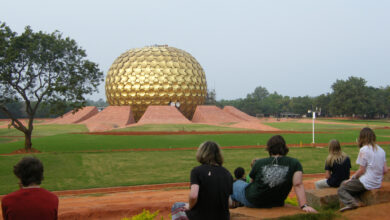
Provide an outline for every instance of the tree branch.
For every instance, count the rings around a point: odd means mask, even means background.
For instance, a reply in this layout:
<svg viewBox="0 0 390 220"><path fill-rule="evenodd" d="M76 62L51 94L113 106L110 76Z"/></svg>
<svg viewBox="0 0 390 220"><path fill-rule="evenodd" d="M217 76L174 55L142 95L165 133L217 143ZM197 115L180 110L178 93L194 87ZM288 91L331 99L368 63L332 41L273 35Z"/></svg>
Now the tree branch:
<svg viewBox="0 0 390 220"><path fill-rule="evenodd" d="M27 128L16 118L12 115L12 113L8 111L8 110L5 106L1 105L0 106L0 110L2 110L11 120L11 125L18 130L23 131L21 132L25 133L27 132Z"/></svg>

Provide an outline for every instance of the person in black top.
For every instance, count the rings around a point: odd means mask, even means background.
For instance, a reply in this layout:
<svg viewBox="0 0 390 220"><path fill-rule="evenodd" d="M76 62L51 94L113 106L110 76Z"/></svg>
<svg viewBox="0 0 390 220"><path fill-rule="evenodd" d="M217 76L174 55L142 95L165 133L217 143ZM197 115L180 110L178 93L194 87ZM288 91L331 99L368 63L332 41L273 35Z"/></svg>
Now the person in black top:
<svg viewBox="0 0 390 220"><path fill-rule="evenodd" d="M325 171L326 169L325 175L326 179L320 180L315 183L316 188L319 189L331 187L339 187L342 181L349 179L350 175L350 171L351 165L350 159L345 153L341 151L341 147L339 141L334 139L329 142L329 154L326 159L325 166Z"/></svg>
<svg viewBox="0 0 390 220"><path fill-rule="evenodd" d="M202 164L192 169L190 178L191 186L189 197L189 203L175 203L172 208L172 219L175 220L195 219L204 220L213 220L215 219L226 220L230 219L229 206L229 196L232 194L233 178L229 171L222 166L223 162L223 157L220 147L215 142L207 141L200 145L196 155L197 161Z"/></svg>

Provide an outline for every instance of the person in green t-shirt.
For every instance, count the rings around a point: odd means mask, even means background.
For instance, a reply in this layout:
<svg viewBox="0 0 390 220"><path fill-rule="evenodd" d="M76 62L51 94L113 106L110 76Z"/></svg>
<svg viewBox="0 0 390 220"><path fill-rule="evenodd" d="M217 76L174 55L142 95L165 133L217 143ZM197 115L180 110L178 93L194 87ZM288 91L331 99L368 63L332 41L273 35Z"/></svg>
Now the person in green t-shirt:
<svg viewBox="0 0 390 220"><path fill-rule="evenodd" d="M242 181L236 181L233 185L233 193L231 197L235 201L239 202L248 207L271 208L269 207L283 206L284 202L293 186L297 197L299 205L304 212L317 212L316 210L306 204L306 198L302 178L303 169L300 163L297 159L286 156L289 150L283 137L279 135L275 135L268 140L266 149L269 153L270 157L256 160L250 173L251 183L246 183Z"/></svg>

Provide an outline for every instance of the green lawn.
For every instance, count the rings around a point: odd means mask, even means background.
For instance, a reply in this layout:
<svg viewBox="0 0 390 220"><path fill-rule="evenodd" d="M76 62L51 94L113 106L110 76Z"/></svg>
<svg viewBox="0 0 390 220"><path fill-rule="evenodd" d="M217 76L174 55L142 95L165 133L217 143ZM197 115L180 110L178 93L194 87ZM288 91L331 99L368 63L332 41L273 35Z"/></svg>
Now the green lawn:
<svg viewBox="0 0 390 220"><path fill-rule="evenodd" d="M390 120L360 120L342 119L318 119L318 120L330 122L346 123L357 124L361 124L367 126L390 126Z"/></svg>
<svg viewBox="0 0 390 220"><path fill-rule="evenodd" d="M145 149L158 148L184 148L197 147L202 142L210 140L216 141L221 146L265 145L268 139L275 134L229 134L207 135L135 135L131 136L99 135L77 134L61 134L50 136L33 138L33 147L43 152L74 152L100 150L125 149L132 149L141 148ZM344 130L333 133L322 133L314 135L316 143L328 143L330 139L337 139L341 142L355 143L359 130ZM288 144L312 143L312 135L310 132L303 134L282 134ZM24 141L14 142L0 144L0 153L9 153L23 147ZM378 136L377 141L390 141L390 130L381 129L376 131Z"/></svg>
<svg viewBox="0 0 390 220"><path fill-rule="evenodd" d="M163 152L159 151L145 152L113 152L91 153L43 153L34 155L43 161L45 168L45 179L42 186L50 190L80 189L102 187L165 183L189 181L189 177L190 171L193 167L198 165L195 158L196 150L184 150L180 151L167 151ZM322 173L324 168L324 161L328 153L327 148L319 148L306 147L302 148L290 148L289 156L297 158L301 161L305 173ZM224 166L232 173L236 167L240 166L244 167L246 171L249 171L251 160L256 157L267 157L266 149L225 149L223 152L225 160ZM17 181L12 172L12 166L25 155L15 155L11 156L0 156L0 194L5 194L17 189ZM357 167L354 162L357 156L358 150L356 146L343 146L343 149L351 158L354 171ZM387 160L390 161L390 145L382 146L387 151Z"/></svg>
<svg viewBox="0 0 390 220"><path fill-rule="evenodd" d="M78 132L88 132L88 130L85 125L81 124L51 124L43 125L35 124L33 130L33 136L49 136L59 134ZM14 128L0 128L0 137L3 136L24 136L24 134L20 131Z"/></svg>
<svg viewBox="0 0 390 220"><path fill-rule="evenodd" d="M58 190L150 184L188 181L190 170L198 164L195 159L195 150L134 152L110 152L114 149L125 149L184 148L198 147L200 143L211 139L223 146L265 145L267 140L275 134L229 134L207 135L139 135L125 136L103 135L73 134L73 133L88 131L84 125L35 125L33 139L33 147L43 152L35 155L42 160L45 166L45 178L43 186L51 190ZM316 124L316 130L325 133L317 133L315 137L316 143L328 143L330 139L337 139L341 142L355 142L362 125L332 125ZM327 148L306 148L291 148L289 155L298 158L302 163L305 173L323 173L324 161L328 153ZM267 155L263 148L257 149L224 149L225 165L231 172L238 166L242 166L248 171L250 162L255 157L266 157ZM6 194L16 189L17 181L12 172L12 167L25 155L13 155L11 156L0 156L0 194ZM138 131L194 131L201 131L231 129L215 126L193 124L189 125L146 125L126 129ZM0 129L0 154L9 153L23 147L24 143L22 134L14 129ZM267 124L285 130L312 131L311 124L277 122ZM311 143L312 139L311 131L303 134L282 134L289 145L303 143ZM376 129L377 141L390 141L390 129ZM358 168L354 165L358 150L356 146L343 146L343 150L350 154L354 169ZM383 145L389 162L390 149L389 145ZM13 141L20 138L22 141Z"/></svg>
<svg viewBox="0 0 390 220"><path fill-rule="evenodd" d="M267 123L264 123L264 124L277 128L281 130L292 131L312 131L312 124L310 123L287 122L286 122L271 122ZM338 124L325 124L315 123L315 131L329 131L333 130L352 129L358 129L362 128L362 126L353 124L348 125Z"/></svg>
<svg viewBox="0 0 390 220"><path fill-rule="evenodd" d="M113 132L118 131L174 131L172 132L181 131L232 131L247 130L249 129L236 128L217 126L202 124L145 124L147 125L142 125L131 127L119 129L112 130Z"/></svg>

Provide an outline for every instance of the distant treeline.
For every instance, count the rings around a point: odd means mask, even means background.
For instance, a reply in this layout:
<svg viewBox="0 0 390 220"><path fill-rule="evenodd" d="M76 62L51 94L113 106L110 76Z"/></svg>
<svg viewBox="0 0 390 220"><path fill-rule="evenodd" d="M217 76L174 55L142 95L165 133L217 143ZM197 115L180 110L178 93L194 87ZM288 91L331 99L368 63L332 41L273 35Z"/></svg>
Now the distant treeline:
<svg viewBox="0 0 390 220"><path fill-rule="evenodd" d="M390 85L383 88L378 88L367 86L365 79L357 77L350 77L346 80L336 80L331 87L333 92L314 97L305 96L294 97L284 96L277 93L269 93L266 88L259 86L245 98L241 98L233 100L225 100L215 101L216 94L214 90L209 91L206 98L206 104L216 105L221 107L229 105L237 108L244 112L253 116L269 116L280 117L287 114L300 116L307 115L309 110L317 112L317 115L327 117L348 117L371 118L385 118L390 117ZM36 118L43 118L56 117L73 109L65 103L60 113L54 113L50 112L50 105L44 102L37 111ZM6 105L18 118L22 118L26 117L24 102L14 102ZM91 106L103 107L108 106L108 103L102 99L97 100L99 101L87 100L86 105ZM0 111L0 118L7 118L4 113Z"/></svg>
<svg viewBox="0 0 390 220"><path fill-rule="evenodd" d="M346 80L336 80L331 87L333 92L313 97L306 96L300 97L292 97L280 95L277 92L269 93L266 88L260 86L255 89L253 93L248 94L246 98L242 98L233 100L227 100L215 101L215 91L209 91L207 99L207 104L214 104L221 107L229 105L233 106L253 116L269 116L280 117L283 113L296 114L302 116L308 114L308 110L315 111L321 116L330 117L348 117L371 118L383 118L390 117L390 85L383 88L378 88L367 86L365 79L357 77L350 77Z"/></svg>
<svg viewBox="0 0 390 220"><path fill-rule="evenodd" d="M54 118L72 110L72 108L69 104L65 103L60 111L50 111L51 107L49 103L47 103L43 102L38 108L36 113L35 118ZM25 107L25 103L23 102L12 102L14 103L10 103L6 104L7 108L18 118L25 118L27 117ZM102 99L97 100L99 101L88 100L87 98L86 102L86 106L92 106L103 107L108 106L108 103ZM0 109L0 118L9 118L3 113Z"/></svg>

